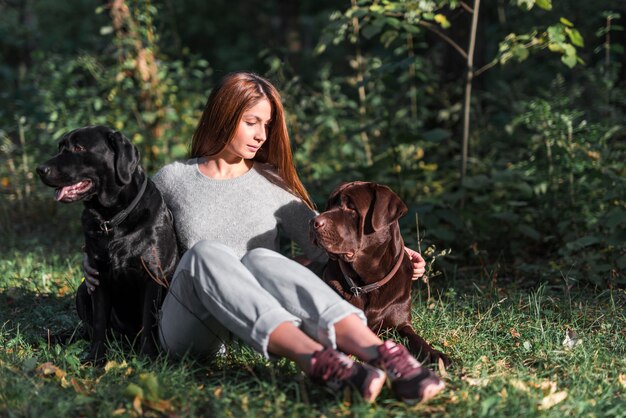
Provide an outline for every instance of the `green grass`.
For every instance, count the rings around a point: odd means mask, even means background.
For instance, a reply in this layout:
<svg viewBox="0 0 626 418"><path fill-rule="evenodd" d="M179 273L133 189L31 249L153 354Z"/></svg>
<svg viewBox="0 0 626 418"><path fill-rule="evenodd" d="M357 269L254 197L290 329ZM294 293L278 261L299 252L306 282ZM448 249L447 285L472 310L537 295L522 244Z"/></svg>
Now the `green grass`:
<svg viewBox="0 0 626 418"><path fill-rule="evenodd" d="M72 295L80 280L81 242L77 207L63 206L27 224L12 222L7 209L1 215L3 240L0 249L0 416L62 417L67 416L195 416L237 417L246 416L356 416L360 417L443 416L571 416L626 417L626 293L622 290L598 292L574 288L566 292L558 282L527 288L518 283L496 283L476 277L437 278L433 284L434 299L426 302L424 289L415 288L414 320L417 331L457 360L455 367L442 373L448 389L427 404L410 407L395 400L387 387L374 405L366 405L343 394L331 394L308 381L289 361L268 362L245 346L233 345L229 354L210 364L161 358L150 363L120 347L113 347L106 368L83 367L77 359L88 344L83 340L66 345L50 344L45 337L49 328L53 333L78 326ZM579 343L570 349L562 345L568 329L576 332Z"/></svg>

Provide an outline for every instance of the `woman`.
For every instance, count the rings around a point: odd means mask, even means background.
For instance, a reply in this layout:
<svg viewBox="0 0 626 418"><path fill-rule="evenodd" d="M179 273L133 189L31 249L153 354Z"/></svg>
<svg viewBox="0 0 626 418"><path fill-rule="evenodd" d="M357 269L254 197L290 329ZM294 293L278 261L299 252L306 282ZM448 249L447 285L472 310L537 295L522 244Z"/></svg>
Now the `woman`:
<svg viewBox="0 0 626 418"><path fill-rule="evenodd" d="M174 217L178 240L184 252L162 307L159 325L161 345L170 354L180 356L187 354L204 357L214 355L223 348L223 343L232 333L267 357L287 357L315 381L335 389L350 387L368 402L374 401L388 376L396 394L408 403L432 398L444 385L433 372L419 364L404 347L391 341L382 342L367 326L362 312L341 298L308 268L278 253L278 229L299 244L314 267L325 264L326 254L309 241L308 222L316 215L312 203L295 170L283 109L278 92L266 79L252 73L233 73L224 77L212 91L192 140L190 161L168 164L156 174L154 179ZM415 253L416 276L423 274L424 260ZM345 353L354 355L364 362L353 362Z"/></svg>

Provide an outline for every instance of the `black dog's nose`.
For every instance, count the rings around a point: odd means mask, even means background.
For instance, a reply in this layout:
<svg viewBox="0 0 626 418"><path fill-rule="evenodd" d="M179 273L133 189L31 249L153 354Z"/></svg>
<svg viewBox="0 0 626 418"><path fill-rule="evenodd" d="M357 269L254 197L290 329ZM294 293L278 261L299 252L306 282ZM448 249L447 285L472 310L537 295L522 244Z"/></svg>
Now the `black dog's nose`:
<svg viewBox="0 0 626 418"><path fill-rule="evenodd" d="M36 170L39 176L42 177L47 176L50 172L51 170L49 166L45 165L39 165Z"/></svg>

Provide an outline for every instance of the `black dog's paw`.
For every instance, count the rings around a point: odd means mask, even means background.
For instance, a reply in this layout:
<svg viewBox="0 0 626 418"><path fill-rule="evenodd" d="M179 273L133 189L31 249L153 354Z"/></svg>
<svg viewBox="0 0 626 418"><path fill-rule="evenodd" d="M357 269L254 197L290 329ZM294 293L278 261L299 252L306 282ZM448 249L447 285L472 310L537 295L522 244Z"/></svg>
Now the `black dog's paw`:
<svg viewBox="0 0 626 418"><path fill-rule="evenodd" d="M160 353L158 347L153 343L146 343L148 342L144 343L140 350L141 355L150 359L156 359Z"/></svg>
<svg viewBox="0 0 626 418"><path fill-rule="evenodd" d="M104 365L106 360L106 350L103 344L93 344L90 349L86 351L82 354L80 359L81 363L87 365L91 365L95 367L99 367Z"/></svg>

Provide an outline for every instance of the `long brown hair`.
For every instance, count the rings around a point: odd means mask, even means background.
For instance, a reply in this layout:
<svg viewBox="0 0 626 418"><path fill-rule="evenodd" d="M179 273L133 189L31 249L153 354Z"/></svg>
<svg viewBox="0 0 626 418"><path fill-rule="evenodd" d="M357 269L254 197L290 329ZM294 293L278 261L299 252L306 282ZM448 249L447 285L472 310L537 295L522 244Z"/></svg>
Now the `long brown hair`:
<svg viewBox="0 0 626 418"><path fill-rule="evenodd" d="M269 81L256 74L247 72L236 72L224 76L212 90L193 136L190 154L191 158L213 156L219 154L233 139L244 112L265 98L269 101L272 109L272 116L267 135L267 139L256 154L253 160L273 165L289 190L304 201L310 207L314 209L314 205L298 176L294 165L289 136L279 93Z"/></svg>

